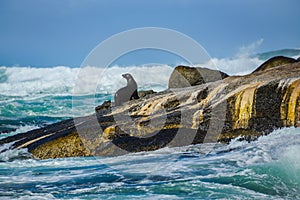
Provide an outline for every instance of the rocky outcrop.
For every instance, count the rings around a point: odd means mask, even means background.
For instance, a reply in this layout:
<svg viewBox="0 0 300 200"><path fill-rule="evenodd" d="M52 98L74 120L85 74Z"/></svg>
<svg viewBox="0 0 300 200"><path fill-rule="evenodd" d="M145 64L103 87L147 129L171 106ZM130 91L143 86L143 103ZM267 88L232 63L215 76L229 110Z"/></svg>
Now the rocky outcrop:
<svg viewBox="0 0 300 200"><path fill-rule="evenodd" d="M273 68L279 66L287 64L289 64L297 62L297 60L295 59L283 56L275 56L277 57L273 57L266 61L255 70L254 72L261 71L262 71Z"/></svg>
<svg viewBox="0 0 300 200"><path fill-rule="evenodd" d="M169 88L182 88L191 86L200 85L205 83L212 82L226 78L228 76L227 74L217 70L213 70L205 68L195 67L181 66L177 66L173 71L170 77L169 82Z"/></svg>
<svg viewBox="0 0 300 200"><path fill-rule="evenodd" d="M87 156L120 155L130 152L134 152L154 150L167 146L171 147L208 142L227 142L240 135L240 139L252 140L277 128L289 126L299 127L300 123L300 63L297 62L254 72L248 75L227 77L225 79L185 88L175 88L147 96L137 100L133 100L118 107L111 107L109 100L96 108L96 114L64 121L35 130L20 134L0 140L0 144L13 143L11 148L26 148L37 158L43 159L76 156Z"/></svg>

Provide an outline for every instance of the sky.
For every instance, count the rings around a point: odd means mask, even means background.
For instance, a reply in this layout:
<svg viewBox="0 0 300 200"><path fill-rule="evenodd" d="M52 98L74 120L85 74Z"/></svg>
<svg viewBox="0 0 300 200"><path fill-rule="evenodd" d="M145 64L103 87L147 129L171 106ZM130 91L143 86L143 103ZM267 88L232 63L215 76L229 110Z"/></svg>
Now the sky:
<svg viewBox="0 0 300 200"><path fill-rule="evenodd" d="M67 66L79 66L92 49L105 40L114 35L127 30L145 27L158 27L171 29L182 33L192 38L205 48L211 57L221 58L234 56L238 53L252 48L253 53L282 49L300 47L300 0L168 0L125 0L87 0L83 1L77 0L25 0L0 0L0 66L37 66L41 67L62 65ZM151 62L151 56L154 62L173 62L177 59L171 55L150 52L148 53L141 53L123 60L121 64L137 64Z"/></svg>

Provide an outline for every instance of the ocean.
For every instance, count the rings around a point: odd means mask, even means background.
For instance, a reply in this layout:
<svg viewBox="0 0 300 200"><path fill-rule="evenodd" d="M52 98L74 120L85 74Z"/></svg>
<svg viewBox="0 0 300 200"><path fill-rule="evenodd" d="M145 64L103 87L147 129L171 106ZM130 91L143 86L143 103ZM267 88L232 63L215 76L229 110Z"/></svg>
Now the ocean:
<svg viewBox="0 0 300 200"><path fill-rule="evenodd" d="M291 128L276 130L270 134L250 143L237 140L231 141L229 145L215 144L192 145L178 148L163 148L156 151L135 153L116 157L86 157L40 160L34 159L25 149L17 150L11 150L0 153L0 199L152 199L300 199L300 128ZM31 130L66 119L90 114L94 112L85 102L91 102L95 107L103 102L112 98L115 91L126 84L120 74L128 72L133 74L139 86L139 90L148 90L161 91L167 88L169 78L175 65L163 65L154 64L139 66L112 66L106 69L89 66L84 68L89 75L102 73L96 89L87 83L84 94L74 96L74 87L80 68L63 66L55 66L46 68L19 66L0 66L0 139L13 135ZM214 59L204 66L208 67L213 64L230 75L241 75L249 73L270 57L277 55L283 55L296 58L300 56L300 50L283 50L254 55L242 55L232 58ZM0 145L0 151L7 148L10 144Z"/></svg>

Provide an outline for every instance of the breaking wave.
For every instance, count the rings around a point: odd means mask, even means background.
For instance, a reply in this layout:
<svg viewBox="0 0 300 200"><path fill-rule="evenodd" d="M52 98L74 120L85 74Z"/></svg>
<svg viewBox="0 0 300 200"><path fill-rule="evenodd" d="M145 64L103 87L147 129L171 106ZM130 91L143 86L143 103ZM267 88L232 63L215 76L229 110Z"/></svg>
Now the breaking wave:
<svg viewBox="0 0 300 200"><path fill-rule="evenodd" d="M87 84L86 92L90 94L98 93L105 94L112 94L119 88L126 84L125 80L120 75L128 72L132 74L138 83L140 89L145 90L152 89L158 91L166 89L168 85L168 81L173 69L176 65L156 64L150 64L146 65L122 67L118 66L114 66L106 68L89 66L80 68L73 68L65 66L57 66L46 68L20 67L8 67L4 66L0 67L0 102L10 101L12 98L5 98L5 95L9 97L16 96L26 97L28 99L42 97L48 95L53 95L57 96L62 95L72 95L72 93L76 84L76 78L79 72L80 73L84 74L90 79L99 77L96 91L95 92L94 85L89 88L88 81ZM207 63L200 67L214 68L217 67L218 69L227 73L230 75L240 75L250 73L266 60L273 56L282 55L297 58L300 56L300 50L295 49L293 50L281 50L254 55L240 54L232 58L213 58Z"/></svg>
<svg viewBox="0 0 300 200"><path fill-rule="evenodd" d="M117 157L91 157L38 160L28 158L28 153L24 150L12 150L0 155L0 169L0 192L3 196L13 198L26 196L37 197L43 195L50 195L53 199L76 198L98 198L102 199L115 198L138 198L181 199L185 198L234 199L299 199L300 181L300 159L299 155L300 147L300 128L284 128L274 131L270 134L250 143L244 141L234 140L228 145L214 145L213 149L210 144L203 144L172 148L164 148L156 151L135 153Z"/></svg>

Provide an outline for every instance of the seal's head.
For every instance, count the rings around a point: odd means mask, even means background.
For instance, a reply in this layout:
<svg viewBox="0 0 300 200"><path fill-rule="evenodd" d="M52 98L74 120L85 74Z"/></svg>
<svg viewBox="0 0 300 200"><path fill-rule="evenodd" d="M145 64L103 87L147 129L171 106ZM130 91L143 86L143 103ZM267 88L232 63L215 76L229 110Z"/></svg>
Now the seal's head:
<svg viewBox="0 0 300 200"><path fill-rule="evenodd" d="M122 74L122 77L126 79L128 83L129 82L131 81L134 80L131 74L127 73L126 74Z"/></svg>
<svg viewBox="0 0 300 200"><path fill-rule="evenodd" d="M131 76L132 78L131 74L127 73L126 74L122 74L122 78L123 77L126 79L130 78Z"/></svg>
<svg viewBox="0 0 300 200"><path fill-rule="evenodd" d="M124 74L121 74L123 75L121 76L127 80L127 87L130 87L134 89L137 89L137 84L132 75L128 73Z"/></svg>

